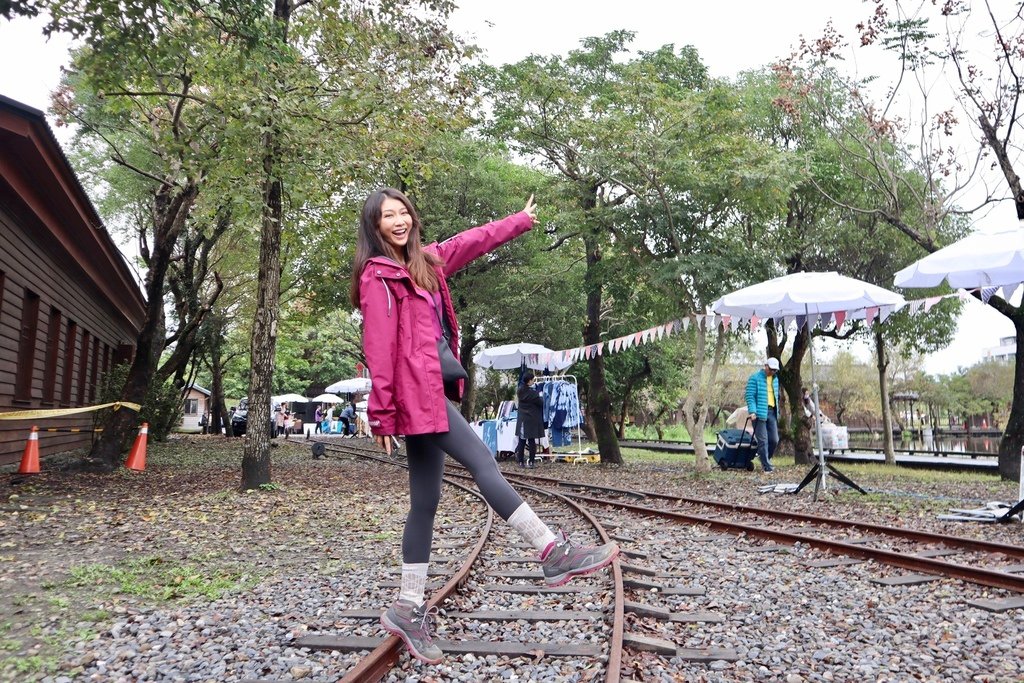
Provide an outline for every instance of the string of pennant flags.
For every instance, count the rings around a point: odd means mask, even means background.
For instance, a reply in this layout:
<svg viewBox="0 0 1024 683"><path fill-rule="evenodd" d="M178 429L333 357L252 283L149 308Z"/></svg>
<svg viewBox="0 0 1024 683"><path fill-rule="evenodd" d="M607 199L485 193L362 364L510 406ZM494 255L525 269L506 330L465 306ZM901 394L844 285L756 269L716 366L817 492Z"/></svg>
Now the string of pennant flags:
<svg viewBox="0 0 1024 683"><path fill-rule="evenodd" d="M588 360L594 357L618 353L638 345L659 340L689 329L691 325L703 330L713 330L719 327L728 328L735 332L743 325L749 327L750 332L756 332L766 320L754 315L742 316L706 313L696 314L594 344L544 353L526 355L527 364L564 367L581 360ZM772 318L777 329L788 329L795 324L797 331L810 322L812 328L827 329L834 324L834 330L839 331L847 321L862 320L869 329L875 323L883 323L897 310L906 309L908 315L914 316L929 312L940 301L950 298L958 298L963 301L970 299L973 293L980 293L981 300L986 304L997 293L1007 299L1012 298L1021 284L1003 287L996 286L962 290L949 294L907 301L901 306L880 306L810 315L789 315Z"/></svg>

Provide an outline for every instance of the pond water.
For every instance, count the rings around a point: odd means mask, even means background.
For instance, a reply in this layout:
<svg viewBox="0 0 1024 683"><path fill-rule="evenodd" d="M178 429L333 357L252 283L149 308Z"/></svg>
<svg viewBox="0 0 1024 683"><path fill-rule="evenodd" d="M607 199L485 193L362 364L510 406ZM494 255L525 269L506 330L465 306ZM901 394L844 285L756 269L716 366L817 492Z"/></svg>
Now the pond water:
<svg viewBox="0 0 1024 683"><path fill-rule="evenodd" d="M997 455L999 450L1000 436L940 436L929 439L896 440L895 445L896 450L914 449L928 452L938 450L943 452L960 453L983 453ZM880 435L876 437L866 434L851 434L849 440L852 448L860 447L865 448L880 449L884 447L884 443Z"/></svg>

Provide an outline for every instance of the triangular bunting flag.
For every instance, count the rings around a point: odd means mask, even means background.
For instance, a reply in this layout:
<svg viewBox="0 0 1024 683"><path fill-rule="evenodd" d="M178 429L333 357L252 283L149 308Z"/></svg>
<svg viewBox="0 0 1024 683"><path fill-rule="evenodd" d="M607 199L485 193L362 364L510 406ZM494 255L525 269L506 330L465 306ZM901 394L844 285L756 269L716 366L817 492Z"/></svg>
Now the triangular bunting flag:
<svg viewBox="0 0 1024 683"><path fill-rule="evenodd" d="M785 315L784 320L786 328L787 329L795 323L796 319L796 315L791 315L786 317Z"/></svg>
<svg viewBox="0 0 1024 683"><path fill-rule="evenodd" d="M924 309L925 312L929 312L932 307L943 298L940 296L933 297L925 298Z"/></svg>
<svg viewBox="0 0 1024 683"><path fill-rule="evenodd" d="M981 290L981 298L983 302L987 304L1000 288L996 286L992 286L988 287L983 287Z"/></svg>
<svg viewBox="0 0 1024 683"><path fill-rule="evenodd" d="M1004 293L1003 298L1009 302L1014 299L1018 292L1020 288L1020 283L1013 285L1009 285L1004 288Z"/></svg>
<svg viewBox="0 0 1024 683"><path fill-rule="evenodd" d="M820 320L818 324L819 329L826 329L832 324L833 318L833 312L825 312L820 315Z"/></svg>
<svg viewBox="0 0 1024 683"><path fill-rule="evenodd" d="M796 315L796 322L797 332L799 332L803 329L807 322L807 315Z"/></svg>
<svg viewBox="0 0 1024 683"><path fill-rule="evenodd" d="M760 322L760 318L756 315L752 315L750 319L750 328L751 332L755 332L758 328Z"/></svg>
<svg viewBox="0 0 1024 683"><path fill-rule="evenodd" d="M879 322L884 323L887 319L895 310L895 306L884 306L879 308Z"/></svg>
<svg viewBox="0 0 1024 683"><path fill-rule="evenodd" d="M681 320L681 325L684 332L688 331L691 322L689 318L685 318Z"/></svg>
<svg viewBox="0 0 1024 683"><path fill-rule="evenodd" d="M879 311L879 307L867 307L865 315L865 320L868 327L870 327L874 321L875 317L877 316Z"/></svg>
<svg viewBox="0 0 1024 683"><path fill-rule="evenodd" d="M837 311L834 313L835 325L835 329L836 331L840 330L847 316L847 311Z"/></svg>
<svg viewBox="0 0 1024 683"><path fill-rule="evenodd" d="M924 300L913 300L908 303L908 315L915 316L920 313L924 305Z"/></svg>
<svg viewBox="0 0 1024 683"><path fill-rule="evenodd" d="M741 321L739 317L737 316L731 318L731 324L730 322L731 331L735 333L737 330Z"/></svg>
<svg viewBox="0 0 1024 683"><path fill-rule="evenodd" d="M707 314L706 317L705 329L709 331L717 329L718 324L719 320L718 316L714 314Z"/></svg>

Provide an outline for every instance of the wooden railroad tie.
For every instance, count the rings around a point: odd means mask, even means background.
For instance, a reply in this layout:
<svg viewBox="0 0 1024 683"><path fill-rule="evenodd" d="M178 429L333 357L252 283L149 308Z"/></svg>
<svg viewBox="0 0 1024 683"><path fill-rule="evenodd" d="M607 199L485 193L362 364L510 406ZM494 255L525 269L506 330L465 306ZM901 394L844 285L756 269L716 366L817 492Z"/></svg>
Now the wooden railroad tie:
<svg viewBox="0 0 1024 683"><path fill-rule="evenodd" d="M434 641L445 653L456 654L469 654L535 657L538 650L549 656L582 657L598 657L605 653L601 645L578 642L555 643L466 640L448 641L439 639ZM381 637L308 635L294 640L291 646L316 650L335 650L343 652L371 651L384 642L385 638Z"/></svg>
<svg viewBox="0 0 1024 683"><path fill-rule="evenodd" d="M969 606L976 607L991 612L1003 612L1015 609L1024 609L1024 596L1014 596L1012 597L997 599L980 599L966 601Z"/></svg>
<svg viewBox="0 0 1024 683"><path fill-rule="evenodd" d="M872 583L889 586L895 586L918 585L941 579L941 576L910 573L898 576L886 577L876 577L868 579Z"/></svg>

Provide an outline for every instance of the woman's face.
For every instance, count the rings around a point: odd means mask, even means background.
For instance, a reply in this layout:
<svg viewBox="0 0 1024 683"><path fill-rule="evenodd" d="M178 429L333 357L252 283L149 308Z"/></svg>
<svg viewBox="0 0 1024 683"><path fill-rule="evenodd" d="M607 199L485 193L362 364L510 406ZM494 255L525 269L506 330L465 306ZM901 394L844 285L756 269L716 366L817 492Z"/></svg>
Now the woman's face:
<svg viewBox="0 0 1024 683"><path fill-rule="evenodd" d="M379 226L379 231L384 242L392 247L397 253L402 254L407 243L413 226L412 218L404 203L397 199L386 197L381 206L381 216Z"/></svg>

